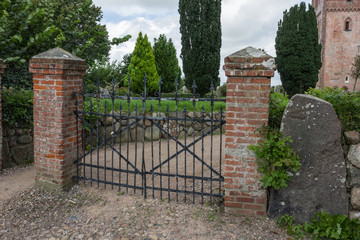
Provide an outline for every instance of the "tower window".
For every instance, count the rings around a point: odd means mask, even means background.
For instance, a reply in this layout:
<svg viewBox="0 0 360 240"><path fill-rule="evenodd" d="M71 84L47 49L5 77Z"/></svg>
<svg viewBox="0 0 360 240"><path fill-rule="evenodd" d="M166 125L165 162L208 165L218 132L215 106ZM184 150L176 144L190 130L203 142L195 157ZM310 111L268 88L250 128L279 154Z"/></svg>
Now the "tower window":
<svg viewBox="0 0 360 240"><path fill-rule="evenodd" d="M345 30L350 30L350 22L348 21L346 21L345 26Z"/></svg>
<svg viewBox="0 0 360 240"><path fill-rule="evenodd" d="M345 27L344 25L345 29L343 30L347 31L351 31L352 27L352 22L351 18L347 18L345 21Z"/></svg>
<svg viewBox="0 0 360 240"><path fill-rule="evenodd" d="M349 76L346 76L345 79L345 83L349 83Z"/></svg>
<svg viewBox="0 0 360 240"><path fill-rule="evenodd" d="M352 2L352 0L347 0L347 2Z"/></svg>

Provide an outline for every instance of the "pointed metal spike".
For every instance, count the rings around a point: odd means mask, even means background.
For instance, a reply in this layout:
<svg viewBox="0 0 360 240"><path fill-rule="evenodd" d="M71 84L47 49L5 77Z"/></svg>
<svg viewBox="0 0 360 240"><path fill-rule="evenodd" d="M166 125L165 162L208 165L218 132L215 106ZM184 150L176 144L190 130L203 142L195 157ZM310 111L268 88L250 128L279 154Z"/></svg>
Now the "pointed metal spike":
<svg viewBox="0 0 360 240"><path fill-rule="evenodd" d="M144 83L148 82L147 74L145 73L144 79Z"/></svg>
<svg viewBox="0 0 360 240"><path fill-rule="evenodd" d="M196 79L193 80L192 89L196 89L197 87L195 80Z"/></svg>
<svg viewBox="0 0 360 240"><path fill-rule="evenodd" d="M195 98L197 86L195 80L194 78L192 86L193 92L193 97Z"/></svg>
<svg viewBox="0 0 360 240"><path fill-rule="evenodd" d="M214 85L212 80L210 86L210 91L213 92L215 90Z"/></svg>
<svg viewBox="0 0 360 240"><path fill-rule="evenodd" d="M176 91L178 89L179 83L178 77L176 77L175 82Z"/></svg>

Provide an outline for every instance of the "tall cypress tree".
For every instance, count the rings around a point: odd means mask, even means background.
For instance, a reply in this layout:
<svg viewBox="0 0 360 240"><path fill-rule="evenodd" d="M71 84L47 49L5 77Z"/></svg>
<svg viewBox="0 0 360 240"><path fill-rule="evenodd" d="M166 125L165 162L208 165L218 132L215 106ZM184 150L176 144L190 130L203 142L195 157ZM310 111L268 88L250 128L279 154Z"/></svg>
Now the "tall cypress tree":
<svg viewBox="0 0 360 240"><path fill-rule="evenodd" d="M128 86L128 77L130 77L131 82L130 87L131 91L135 93L142 93L144 90L144 79L146 73L148 81L147 84L147 92L150 96L158 90L158 86L159 76L156 70L155 59L151 45L146 34L143 38L141 31L138 37L136 43L130 62L130 63L124 84L126 86Z"/></svg>
<svg viewBox="0 0 360 240"><path fill-rule="evenodd" d="M158 39L154 38L154 44L153 48L155 59L157 72L162 79L162 85L161 87L163 92L171 92L175 90L175 81L177 77L179 82L181 75L181 70L179 66L175 48L171 38L168 41L164 34L161 34Z"/></svg>
<svg viewBox="0 0 360 240"><path fill-rule="evenodd" d="M211 82L212 81L216 87L220 82L219 75L220 59L221 37L221 23L220 19L221 13L221 0L179 0L180 26L181 39L182 41L181 57L183 61L183 71L185 75L185 84L190 90L195 79L197 87L196 91L202 96L209 91Z"/></svg>
<svg viewBox="0 0 360 240"><path fill-rule="evenodd" d="M318 42L318 33L316 15L313 7L309 4L308 9L307 10L306 5L303 1L302 4L291 7L289 11L285 10L283 14L283 20L279 20L277 35L275 40L276 58L277 69L280 75L282 84L286 92L290 97L298 93L303 93L311 87L315 87L318 80L318 74L322 65L321 60L321 46Z"/></svg>

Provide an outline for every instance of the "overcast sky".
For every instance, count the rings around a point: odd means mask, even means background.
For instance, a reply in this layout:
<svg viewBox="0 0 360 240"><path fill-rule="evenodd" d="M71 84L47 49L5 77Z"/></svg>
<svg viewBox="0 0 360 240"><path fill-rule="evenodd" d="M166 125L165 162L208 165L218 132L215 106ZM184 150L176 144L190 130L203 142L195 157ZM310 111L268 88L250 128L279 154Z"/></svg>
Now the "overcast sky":
<svg viewBox="0 0 360 240"><path fill-rule="evenodd" d="M122 37L128 34L133 35L129 41L118 46L113 47L111 51L111 60L117 60L121 61L123 55L133 51L138 34L141 30L143 34L147 34L153 46L153 39L158 38L160 34L165 34L169 40L171 37L175 45L180 63L181 37L179 30L178 0L93 0L94 4L101 7L103 12L103 16L102 23L106 25L109 32L110 38L117 37ZM222 12L221 16L222 32L222 41L220 71L220 75L222 83L226 82L226 78L222 67L225 57L237 51L249 46L265 49L268 54L275 57L275 49L274 47L278 21L282 18L283 11L300 2L299 0L222 0ZM272 81L272 85L277 85L281 83L277 75ZM306 3L310 3L310 0L305 0Z"/></svg>

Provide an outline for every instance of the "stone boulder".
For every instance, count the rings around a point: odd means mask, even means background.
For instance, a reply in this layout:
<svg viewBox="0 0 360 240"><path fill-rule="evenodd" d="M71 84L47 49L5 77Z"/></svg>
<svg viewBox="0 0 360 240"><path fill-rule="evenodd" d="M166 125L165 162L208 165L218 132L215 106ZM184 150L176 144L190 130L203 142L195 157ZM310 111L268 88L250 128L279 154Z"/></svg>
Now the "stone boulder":
<svg viewBox="0 0 360 240"><path fill-rule="evenodd" d="M332 214L343 214L348 215L348 196L346 186L346 168L341 145L341 126L333 107L330 103L315 97L307 95L295 95L290 101L284 113L282 124L282 131L285 136L291 136L293 142L291 146L300 157L301 161L301 166L299 170L296 174L288 173L293 175L287 187L283 189L271 191L268 213L270 216L276 218L286 214L294 216L296 222L303 223L310 220L315 216L316 212L323 210Z"/></svg>
<svg viewBox="0 0 360 240"><path fill-rule="evenodd" d="M348 153L347 158L355 167L360 168L360 144L356 144L358 145L351 145Z"/></svg>
<svg viewBox="0 0 360 240"><path fill-rule="evenodd" d="M354 210L360 210L360 189L359 187L355 187L351 189L351 194L350 201L351 199L351 204Z"/></svg>
<svg viewBox="0 0 360 240"><path fill-rule="evenodd" d="M360 133L356 131L349 131L344 133L347 144L352 145L354 145L360 143Z"/></svg>
<svg viewBox="0 0 360 240"><path fill-rule="evenodd" d="M353 166L348 160L347 165L347 169L348 173L347 180L347 187L350 188L357 186L359 186L360 188L360 169Z"/></svg>

